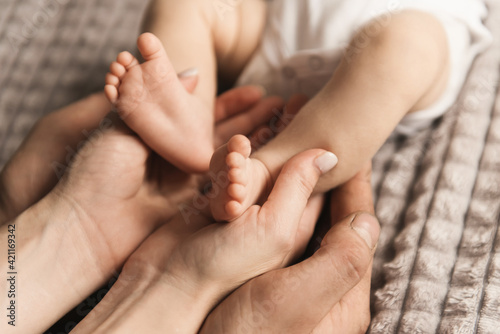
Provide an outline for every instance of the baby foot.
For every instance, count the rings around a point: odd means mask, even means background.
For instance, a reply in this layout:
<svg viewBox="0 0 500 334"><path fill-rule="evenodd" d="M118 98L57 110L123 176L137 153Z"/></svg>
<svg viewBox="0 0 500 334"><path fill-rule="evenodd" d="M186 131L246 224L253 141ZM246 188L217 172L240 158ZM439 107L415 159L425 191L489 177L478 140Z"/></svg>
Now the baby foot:
<svg viewBox="0 0 500 334"><path fill-rule="evenodd" d="M211 161L210 166L212 181L211 211L215 219L219 221L232 221L240 216L252 205L256 203L263 194L271 188L272 178L266 166L260 161L256 159L250 158L251 148L250 140L246 137L241 135L233 136L227 144L219 148L214 154ZM227 174L228 184L219 184L218 180L223 179L219 176L221 172Z"/></svg>
<svg viewBox="0 0 500 334"><path fill-rule="evenodd" d="M175 71L169 60L160 40L152 34L146 33L139 37L137 44L140 52L145 61L142 65L130 52L123 52L119 54L116 61L111 64L110 71L106 77L105 94L127 125L143 139L146 144L167 160L179 168L187 172L204 172L208 170L210 158L213 153L213 111L202 103L196 96L189 94L179 80Z"/></svg>

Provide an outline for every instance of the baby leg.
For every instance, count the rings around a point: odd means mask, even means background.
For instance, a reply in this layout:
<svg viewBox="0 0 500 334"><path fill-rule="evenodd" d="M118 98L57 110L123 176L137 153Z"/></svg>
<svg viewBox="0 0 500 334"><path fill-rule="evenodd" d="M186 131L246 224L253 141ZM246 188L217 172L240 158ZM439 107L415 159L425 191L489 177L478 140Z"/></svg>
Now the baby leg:
<svg viewBox="0 0 500 334"><path fill-rule="evenodd" d="M258 44L260 35L264 25L266 5L262 0L254 0L235 3L223 12L218 12L212 1L198 0L153 0L150 5L144 21L144 30L155 34L142 34L138 41L138 46L145 61L142 65L128 53L121 53L111 68L111 73L107 78L106 92L109 99L114 104L126 123L155 151L178 167L187 172L206 172L213 152L214 103L216 92L218 74L231 80L237 77ZM176 74L189 68L198 69L199 83L192 94L187 94L180 85Z"/></svg>
<svg viewBox="0 0 500 334"><path fill-rule="evenodd" d="M376 20L368 25L352 40L350 48L328 84L299 113L286 129L267 145L251 156L265 165L274 180L284 163L298 153L313 148L321 148L335 153L339 159L337 167L331 172L322 177L315 191L324 192L345 182L357 173L372 157L389 136L400 121L407 113L425 108L433 103L439 98L447 84L448 72L448 52L446 34L440 22L432 15L416 11L406 11L392 17L390 24L379 29L377 34L373 33ZM212 212L220 212L226 199L221 196L212 202ZM246 193L250 199L245 199L242 203L254 202L262 195L250 192ZM248 184L261 184L260 188L254 185L252 189L264 189L268 180L253 180ZM371 36L368 42L358 43L360 36ZM243 206L238 213L245 212Z"/></svg>
<svg viewBox="0 0 500 334"><path fill-rule="evenodd" d="M196 66L199 71L199 84L194 94L212 108L214 99L217 89L217 79L223 79L229 83L234 83L259 44L265 25L267 5L265 0L229 1L223 0L209 1L205 0L151 0L143 22L143 32L153 32L162 42L177 73Z"/></svg>

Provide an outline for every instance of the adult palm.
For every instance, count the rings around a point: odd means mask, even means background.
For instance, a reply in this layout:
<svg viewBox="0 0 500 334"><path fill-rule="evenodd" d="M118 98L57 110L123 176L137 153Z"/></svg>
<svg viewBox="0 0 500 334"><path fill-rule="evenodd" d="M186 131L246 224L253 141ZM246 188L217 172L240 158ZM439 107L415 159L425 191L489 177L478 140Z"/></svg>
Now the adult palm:
<svg viewBox="0 0 500 334"><path fill-rule="evenodd" d="M185 173L177 169L149 149L138 136L128 129L115 113L110 113L107 117L109 125L105 130L95 133L78 152L65 175L50 194L60 201L65 201L72 205L82 225L82 231L92 243L93 252L98 256L103 267L118 269L137 246L155 229L179 211L179 204L199 193L204 177ZM215 131L216 137L214 141L216 145L227 140L233 135L251 130L252 123L244 122L245 126L240 126L242 118L252 117L254 127L268 120L272 109L281 107L283 101L278 98L268 98L260 101L262 92L257 87L243 87L231 91L221 96L217 101L218 116Z"/></svg>
<svg viewBox="0 0 500 334"><path fill-rule="evenodd" d="M370 322L369 299L370 293L371 261L379 231L376 218L365 213L373 213L372 193L370 183L370 168L367 167L348 182L333 192L331 200L331 223L318 251L309 258L302 262L287 268L271 271L250 281L234 292L218 305L206 320L201 333L295 333L299 334L306 333L365 333ZM356 217L370 233L362 232L353 223Z"/></svg>
<svg viewBox="0 0 500 334"><path fill-rule="evenodd" d="M136 135L129 131L113 113L103 119L110 109L103 96L98 94L47 116L40 121L2 172L0 179L0 226L8 221L19 222L20 243L26 246L23 255L26 277L37 274L40 287L31 286L27 295L37 296L49 293L52 298L44 301L52 307L50 317L42 312L38 320L25 325L34 330L46 326L73 307L112 275L139 244L152 232L162 219L173 214L176 204L198 189L200 177L187 175L173 168L148 149ZM223 95L217 101L216 144L228 139L232 135L269 120L271 108L281 106L281 99L271 98L262 100L262 91L255 87L243 87ZM49 245L54 254L44 253L50 262L35 250ZM55 294L53 278L57 272L60 292ZM25 304L27 311L38 304ZM250 118L254 121L243 124L242 120ZM57 299L65 295L64 303ZM57 255L63 249L65 256ZM69 166L66 171L59 166Z"/></svg>

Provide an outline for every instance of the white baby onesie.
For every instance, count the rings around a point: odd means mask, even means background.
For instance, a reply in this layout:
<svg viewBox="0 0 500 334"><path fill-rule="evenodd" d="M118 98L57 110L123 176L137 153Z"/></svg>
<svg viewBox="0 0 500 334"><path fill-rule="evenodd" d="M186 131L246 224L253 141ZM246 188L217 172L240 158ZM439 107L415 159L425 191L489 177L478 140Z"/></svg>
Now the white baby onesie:
<svg viewBox="0 0 500 334"><path fill-rule="evenodd" d="M269 3L267 26L260 46L238 80L238 85L255 84L263 86L270 95L279 95L286 99L297 93L302 93L312 97L328 82L342 58L346 54L347 46L356 32L364 25L374 19L382 26L389 24L392 16L404 10L414 9L431 13L441 21L447 33L449 45L451 70L446 90L437 102L429 108L415 112L406 116L395 129L395 134L412 135L429 126L437 118L443 115L455 102L475 57L489 46L493 38L482 22L487 14L487 9L482 0L274 0Z"/></svg>

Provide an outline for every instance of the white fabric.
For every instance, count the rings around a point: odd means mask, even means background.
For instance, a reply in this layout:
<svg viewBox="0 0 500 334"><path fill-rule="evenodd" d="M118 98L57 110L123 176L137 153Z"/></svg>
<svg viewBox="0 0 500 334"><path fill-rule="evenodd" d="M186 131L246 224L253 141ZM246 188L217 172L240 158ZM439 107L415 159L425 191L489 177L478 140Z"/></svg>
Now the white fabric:
<svg viewBox="0 0 500 334"><path fill-rule="evenodd" d="M487 8L481 0L326 0L274 0L269 3L267 26L260 46L238 80L238 85L257 84L266 88L269 94L282 96L287 99L295 93L302 93L312 97L328 82L344 54L354 34L364 25L375 18L381 26L389 24L393 15L403 10L414 9L432 13L441 21L447 33L451 57L451 71L446 91L439 100L430 108L413 113L405 117L394 131L398 134L412 135L427 127L451 107L460 91L474 58L488 47L492 40L490 32L484 27L482 20L487 16Z"/></svg>

